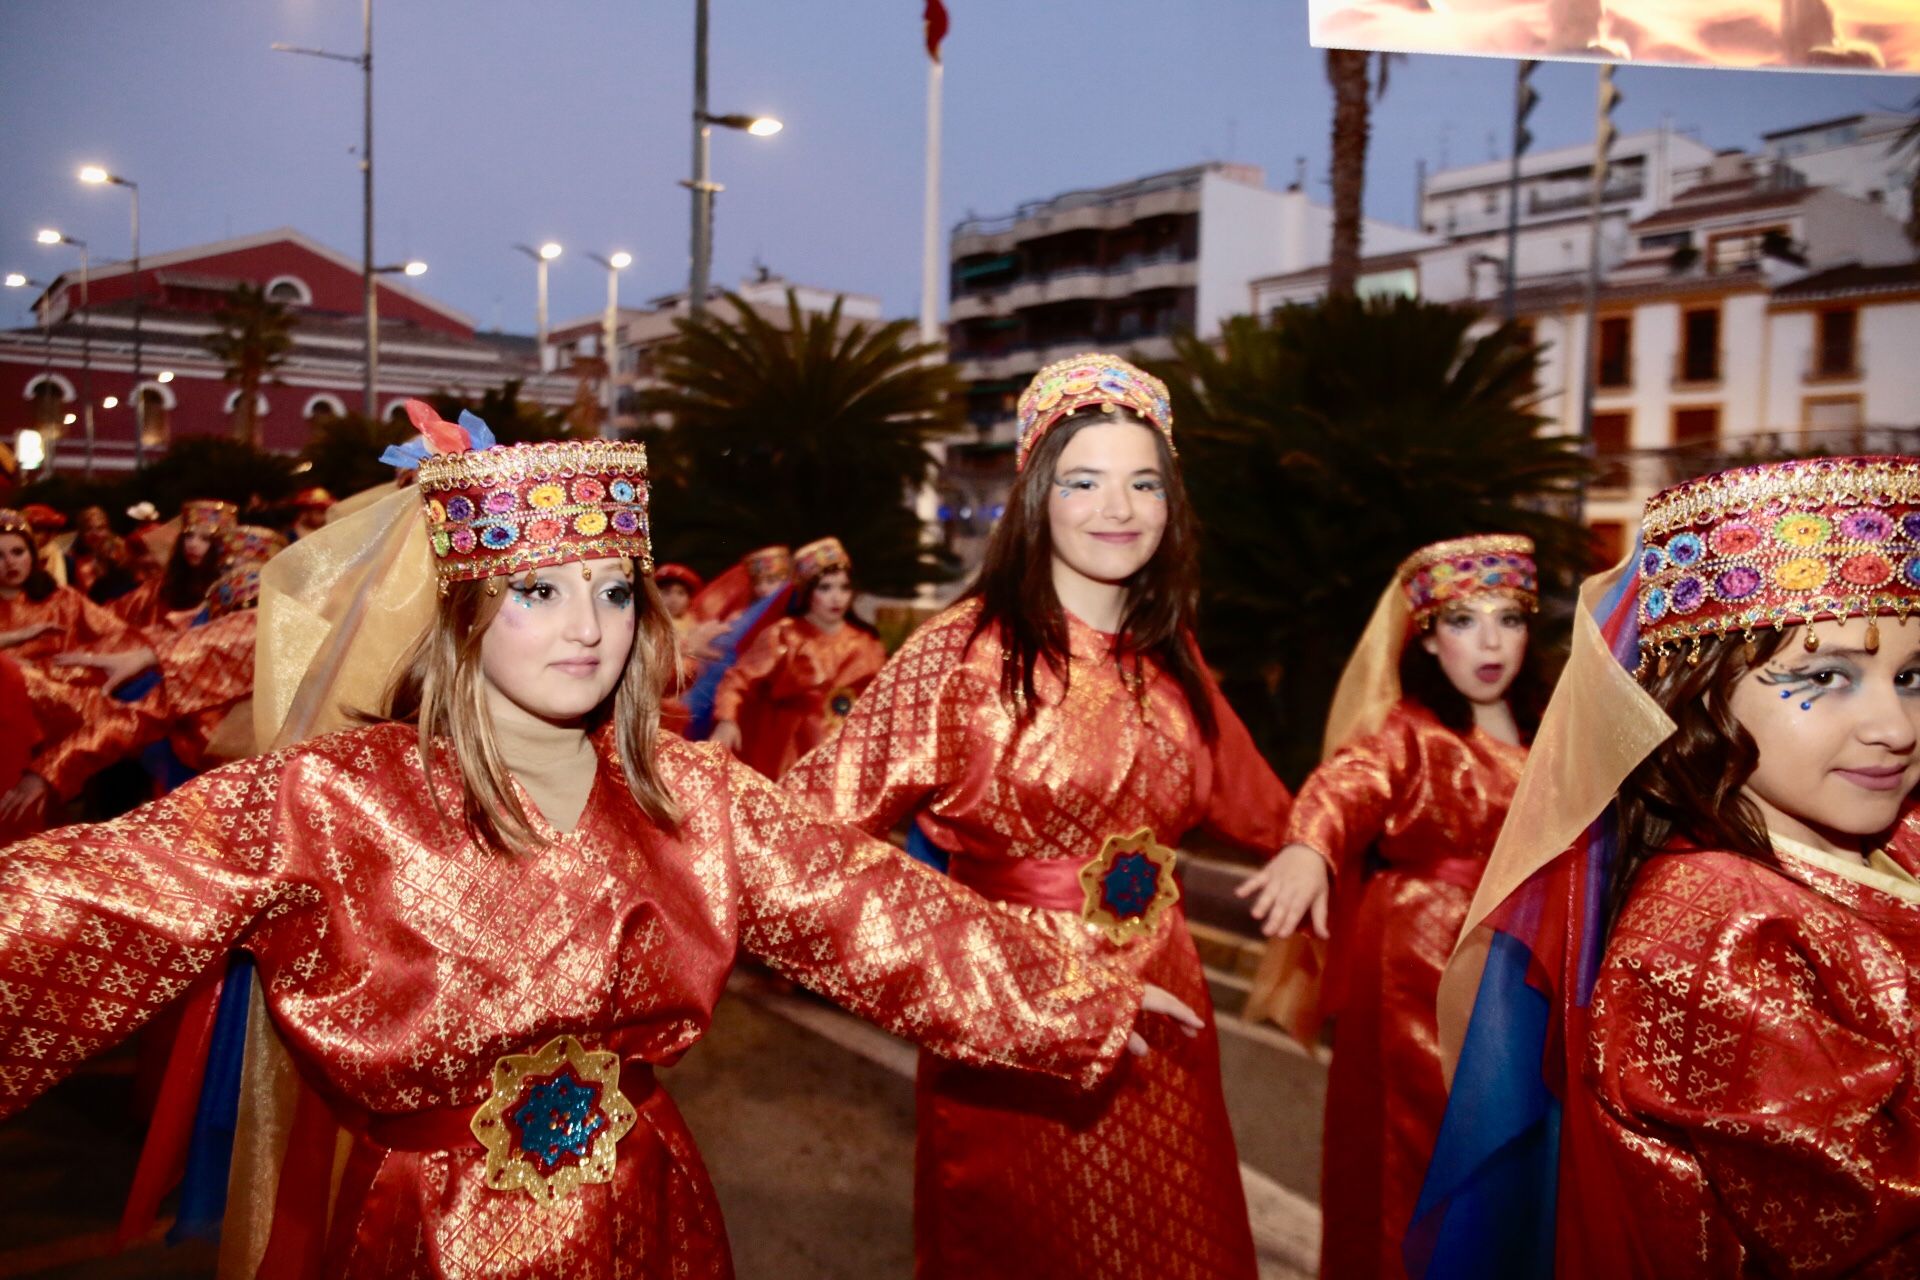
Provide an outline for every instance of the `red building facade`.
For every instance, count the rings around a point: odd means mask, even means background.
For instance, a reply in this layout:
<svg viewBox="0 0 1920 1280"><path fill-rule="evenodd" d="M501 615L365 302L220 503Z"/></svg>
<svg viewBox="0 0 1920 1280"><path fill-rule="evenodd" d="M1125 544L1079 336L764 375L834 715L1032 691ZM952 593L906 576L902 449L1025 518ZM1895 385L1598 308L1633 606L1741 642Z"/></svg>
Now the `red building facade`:
<svg viewBox="0 0 1920 1280"><path fill-rule="evenodd" d="M231 288L256 284L293 313L292 351L263 384L256 404L261 441L267 448L294 453L305 445L314 418L363 409L366 341L362 278L358 262L291 229L283 229L144 258L137 276L126 262L93 267L84 294L78 271L59 276L35 304L38 327L0 332L0 439L12 444L23 430L38 430L57 470L83 469L124 470L136 464L135 390L145 396L145 445L150 454L182 436L230 434L239 393L205 343L218 328L215 315ZM566 408L575 390L564 377L539 381L532 339L477 332L471 319L386 275L377 279L379 328L378 406L388 416L408 397L445 392L474 398L512 378L527 381L522 393L550 408ZM135 312L139 315L139 386L135 385ZM87 442L87 402L92 404L92 441Z"/></svg>

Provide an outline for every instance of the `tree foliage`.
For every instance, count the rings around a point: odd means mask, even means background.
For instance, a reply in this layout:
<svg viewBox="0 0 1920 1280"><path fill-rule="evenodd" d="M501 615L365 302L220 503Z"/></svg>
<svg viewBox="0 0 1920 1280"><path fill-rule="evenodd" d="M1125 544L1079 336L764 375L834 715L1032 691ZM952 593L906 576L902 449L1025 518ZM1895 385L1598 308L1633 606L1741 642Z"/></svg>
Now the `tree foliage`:
<svg viewBox="0 0 1920 1280"><path fill-rule="evenodd" d="M1335 680L1381 593L1406 555L1426 543L1476 532L1520 531L1536 538L1545 574L1564 583L1586 564L1585 531L1552 509L1570 497L1587 466L1574 439L1541 435L1543 419L1532 410L1537 352L1511 324L1475 337L1473 312L1408 299L1338 300L1283 310L1269 327L1247 316L1230 321L1218 347L1189 338L1176 340L1177 363L1165 369L1173 396L1184 473L1203 524L1203 640L1210 661L1223 670L1244 714L1287 776L1298 778L1312 765Z"/></svg>
<svg viewBox="0 0 1920 1280"><path fill-rule="evenodd" d="M646 430L653 480L655 534L659 556L719 569L755 547L835 535L846 544L864 588L895 594L942 575L942 568L921 545L921 527L911 504L932 463L927 443L956 424L958 382L949 364L932 361L938 349L912 341L909 320L876 325L844 320L839 300L825 313L803 311L790 289L784 326L772 323L736 294L696 319L680 320L678 336L662 350L655 367L662 386L641 396L641 412L667 415L672 426Z"/></svg>
<svg viewBox="0 0 1920 1280"><path fill-rule="evenodd" d="M203 341L208 351L225 365L223 377L239 391L233 415L234 439L253 446L260 445L257 400L260 387L287 358L292 348L291 332L295 319L285 304L268 297L263 287L255 284L241 284L230 290L214 317L219 327Z"/></svg>

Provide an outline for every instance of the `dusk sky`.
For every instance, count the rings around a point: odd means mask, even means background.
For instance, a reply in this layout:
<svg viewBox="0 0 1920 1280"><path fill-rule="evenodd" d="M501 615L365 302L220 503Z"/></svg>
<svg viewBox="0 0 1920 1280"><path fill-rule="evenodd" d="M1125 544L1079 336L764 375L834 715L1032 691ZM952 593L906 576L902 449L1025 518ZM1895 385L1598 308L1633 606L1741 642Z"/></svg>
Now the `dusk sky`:
<svg viewBox="0 0 1920 1280"><path fill-rule="evenodd" d="M534 265L509 246L552 238L570 250L551 270L554 323L598 311L606 278L580 251L632 251L623 303L685 287L693 0L375 0L376 250L383 263L419 256L432 265L420 286L488 328L534 329ZM48 224L89 240L97 262L127 254L126 193L80 185L78 166L96 161L141 183L144 251L151 254L287 225L360 257L359 69L268 50L275 40L358 53L360 3L338 0L0 0L0 268L44 280L77 263L71 250L36 246L33 232ZM1304 156L1312 192L1325 199L1330 103L1320 52L1307 45L1306 0L950 0L942 222L1214 158L1257 163L1282 187ZM778 114L788 128L768 141L716 130L712 164L720 183L713 279L732 285L756 257L794 281L880 295L889 316L917 312L925 89L920 0L712 0L712 110ZM1510 127L1512 63L1422 55L1396 66L1376 114L1366 199L1370 216L1411 222L1417 165L1483 161L1505 147ZM1623 129L1671 123L1718 147L1753 146L1764 131L1861 110L1903 108L1920 94L1920 78L1624 68ZM1534 131L1542 148L1591 138L1595 69L1545 66ZM30 325L29 299L16 293L0 312L5 324Z"/></svg>

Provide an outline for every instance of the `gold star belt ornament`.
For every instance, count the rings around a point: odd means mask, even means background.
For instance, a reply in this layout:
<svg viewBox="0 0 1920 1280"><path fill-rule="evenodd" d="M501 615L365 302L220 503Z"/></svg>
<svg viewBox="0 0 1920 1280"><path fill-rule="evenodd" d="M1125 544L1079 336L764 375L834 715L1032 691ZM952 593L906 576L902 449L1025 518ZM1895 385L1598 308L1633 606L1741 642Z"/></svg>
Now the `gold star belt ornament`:
<svg viewBox="0 0 1920 1280"><path fill-rule="evenodd" d="M490 1098L478 1108L470 1123L472 1134L488 1150L483 1180L490 1189L504 1191L524 1190L545 1207L585 1184L610 1182L614 1174L617 1145L637 1121L637 1110L620 1089L621 1058L612 1051L588 1051L570 1034L551 1039L538 1053L504 1055L495 1062Z"/></svg>
<svg viewBox="0 0 1920 1280"><path fill-rule="evenodd" d="M1164 912L1181 898L1175 874L1176 854L1170 849L1158 843L1151 828L1144 827L1128 836L1108 836L1098 856L1083 867L1078 875L1085 895L1082 913L1087 922L1101 930L1114 945L1123 945L1134 937L1152 932Z"/></svg>

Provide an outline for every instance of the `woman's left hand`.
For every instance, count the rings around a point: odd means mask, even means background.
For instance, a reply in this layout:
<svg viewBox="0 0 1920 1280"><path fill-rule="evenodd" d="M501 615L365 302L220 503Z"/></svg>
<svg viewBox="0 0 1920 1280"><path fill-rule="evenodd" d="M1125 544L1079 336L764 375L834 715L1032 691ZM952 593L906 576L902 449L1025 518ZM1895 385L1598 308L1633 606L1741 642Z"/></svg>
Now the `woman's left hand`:
<svg viewBox="0 0 1920 1280"><path fill-rule="evenodd" d="M56 655L53 661L56 665L83 666L99 670L106 674L105 690L110 693L128 680L158 663L152 648L141 648L110 654L99 654L83 652L67 652Z"/></svg>
<svg viewBox="0 0 1920 1280"><path fill-rule="evenodd" d="M1292 935L1304 919L1310 920L1313 934L1323 939L1329 937L1327 920L1330 879L1327 863L1316 850L1305 844L1294 843L1286 846L1260 870L1242 882L1235 891L1237 898L1255 897L1250 909L1255 919L1262 922L1262 933L1269 937Z"/></svg>

